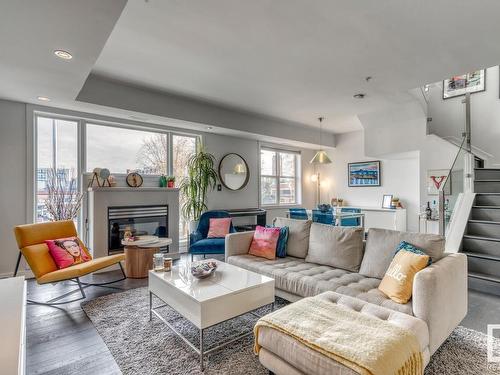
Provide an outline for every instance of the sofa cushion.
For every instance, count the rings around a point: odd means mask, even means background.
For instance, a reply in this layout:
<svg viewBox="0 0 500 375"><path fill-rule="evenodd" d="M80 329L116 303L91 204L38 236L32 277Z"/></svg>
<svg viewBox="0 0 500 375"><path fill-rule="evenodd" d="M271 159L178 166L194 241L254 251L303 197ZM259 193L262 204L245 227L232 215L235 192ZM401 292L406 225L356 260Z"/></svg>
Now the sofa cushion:
<svg viewBox="0 0 500 375"><path fill-rule="evenodd" d="M309 250L305 262L321 264L356 272L358 271L363 257L363 237L364 233L362 228L344 227L340 227L316 223L312 223L310 231L309 244Z"/></svg>
<svg viewBox="0 0 500 375"><path fill-rule="evenodd" d="M424 252L431 257L433 263L442 258L445 246L445 240L442 236L431 234L424 234L398 231L375 228L369 228L364 255L360 268L359 273L365 276L382 279L392 260L398 246L403 240L419 248Z"/></svg>
<svg viewBox="0 0 500 375"><path fill-rule="evenodd" d="M395 302L390 299L377 288L381 280L373 278L368 278L362 275L333 267L306 262L302 259L290 257L269 260L246 254L227 257L227 262L251 271L274 278L276 288L301 297L311 297L326 291L333 291L397 311L413 315L412 303L400 304Z"/></svg>
<svg viewBox="0 0 500 375"><path fill-rule="evenodd" d="M225 254L225 238L207 238L196 242L190 246L189 252L196 254Z"/></svg>
<svg viewBox="0 0 500 375"><path fill-rule="evenodd" d="M304 259L307 255L309 244L309 238L311 223L313 223L309 220L298 220L279 217L274 219L273 226L280 227L289 226L289 232L287 248L287 255L294 257L300 258Z"/></svg>
<svg viewBox="0 0 500 375"><path fill-rule="evenodd" d="M279 358L290 364L304 374L353 374L352 370L302 344L286 334L274 329L267 327L260 327L258 341L264 349L274 354ZM347 309L353 310L372 317L378 319L384 320L390 323L410 331L414 333L420 346L423 356L423 360L425 365L430 361L429 347L429 335L428 328L425 322L417 318L365 302L361 301L357 299L344 296L338 293L328 292L322 294L317 297L333 304L340 305Z"/></svg>

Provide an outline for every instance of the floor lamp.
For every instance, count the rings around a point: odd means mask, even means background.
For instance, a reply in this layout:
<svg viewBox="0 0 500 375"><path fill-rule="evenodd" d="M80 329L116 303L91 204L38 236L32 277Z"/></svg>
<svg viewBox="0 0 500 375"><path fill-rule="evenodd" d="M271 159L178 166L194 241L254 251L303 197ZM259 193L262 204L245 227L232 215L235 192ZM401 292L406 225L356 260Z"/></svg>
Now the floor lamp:
<svg viewBox="0 0 500 375"><path fill-rule="evenodd" d="M322 148L322 125L323 117L318 118L320 125L320 133L319 142L320 148L311 160L310 163L315 165L319 167L319 165L333 163L329 157L326 152ZM321 192L321 179L319 169L317 171L314 175L312 175L311 179L316 182L317 186L317 200L318 200L317 204L321 204L321 200L320 196Z"/></svg>

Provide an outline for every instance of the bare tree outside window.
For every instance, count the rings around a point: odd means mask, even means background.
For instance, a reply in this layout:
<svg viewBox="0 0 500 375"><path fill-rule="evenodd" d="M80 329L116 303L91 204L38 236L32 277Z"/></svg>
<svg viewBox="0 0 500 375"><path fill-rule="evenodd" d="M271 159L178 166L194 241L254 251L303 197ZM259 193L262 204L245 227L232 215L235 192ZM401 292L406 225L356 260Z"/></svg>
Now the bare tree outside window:
<svg viewBox="0 0 500 375"><path fill-rule="evenodd" d="M137 154L137 162L140 166L142 170L149 174L161 175L162 174L167 174L168 147L167 142L167 135L158 133L143 140L143 143Z"/></svg>

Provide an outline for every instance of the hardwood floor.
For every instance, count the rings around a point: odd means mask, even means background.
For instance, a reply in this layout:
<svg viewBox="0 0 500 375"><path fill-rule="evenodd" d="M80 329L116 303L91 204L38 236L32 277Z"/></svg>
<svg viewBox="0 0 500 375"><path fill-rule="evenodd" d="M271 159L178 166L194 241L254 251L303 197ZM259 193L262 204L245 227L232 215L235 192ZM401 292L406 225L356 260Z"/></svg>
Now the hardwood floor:
<svg viewBox="0 0 500 375"><path fill-rule="evenodd" d="M121 373L111 354L91 322L81 308L80 301L59 308L31 305L27 307L27 374L49 374L108 375ZM486 324L493 323L500 324L500 297L477 292L469 291L469 313L461 325L486 333ZM69 282L55 286L49 285L38 286L33 280L28 280L28 298L38 300L46 300L75 288L74 284ZM85 289L88 299L115 292L147 285L147 279L127 279L112 285L115 289L98 287L92 287ZM119 270L100 274L87 279L97 283L121 277Z"/></svg>

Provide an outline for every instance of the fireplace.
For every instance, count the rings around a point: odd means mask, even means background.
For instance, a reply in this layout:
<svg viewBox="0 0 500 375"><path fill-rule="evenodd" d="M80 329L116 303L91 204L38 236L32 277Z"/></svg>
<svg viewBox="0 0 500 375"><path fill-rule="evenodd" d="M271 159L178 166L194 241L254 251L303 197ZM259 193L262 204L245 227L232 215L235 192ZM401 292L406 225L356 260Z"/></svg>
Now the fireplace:
<svg viewBox="0 0 500 375"><path fill-rule="evenodd" d="M154 235L160 237L168 237L168 205L150 205L146 206L130 206L108 207L108 253L115 253L123 251L123 245L121 244L125 231L130 230L135 236L148 235ZM160 250L164 251L168 251L168 246Z"/></svg>

